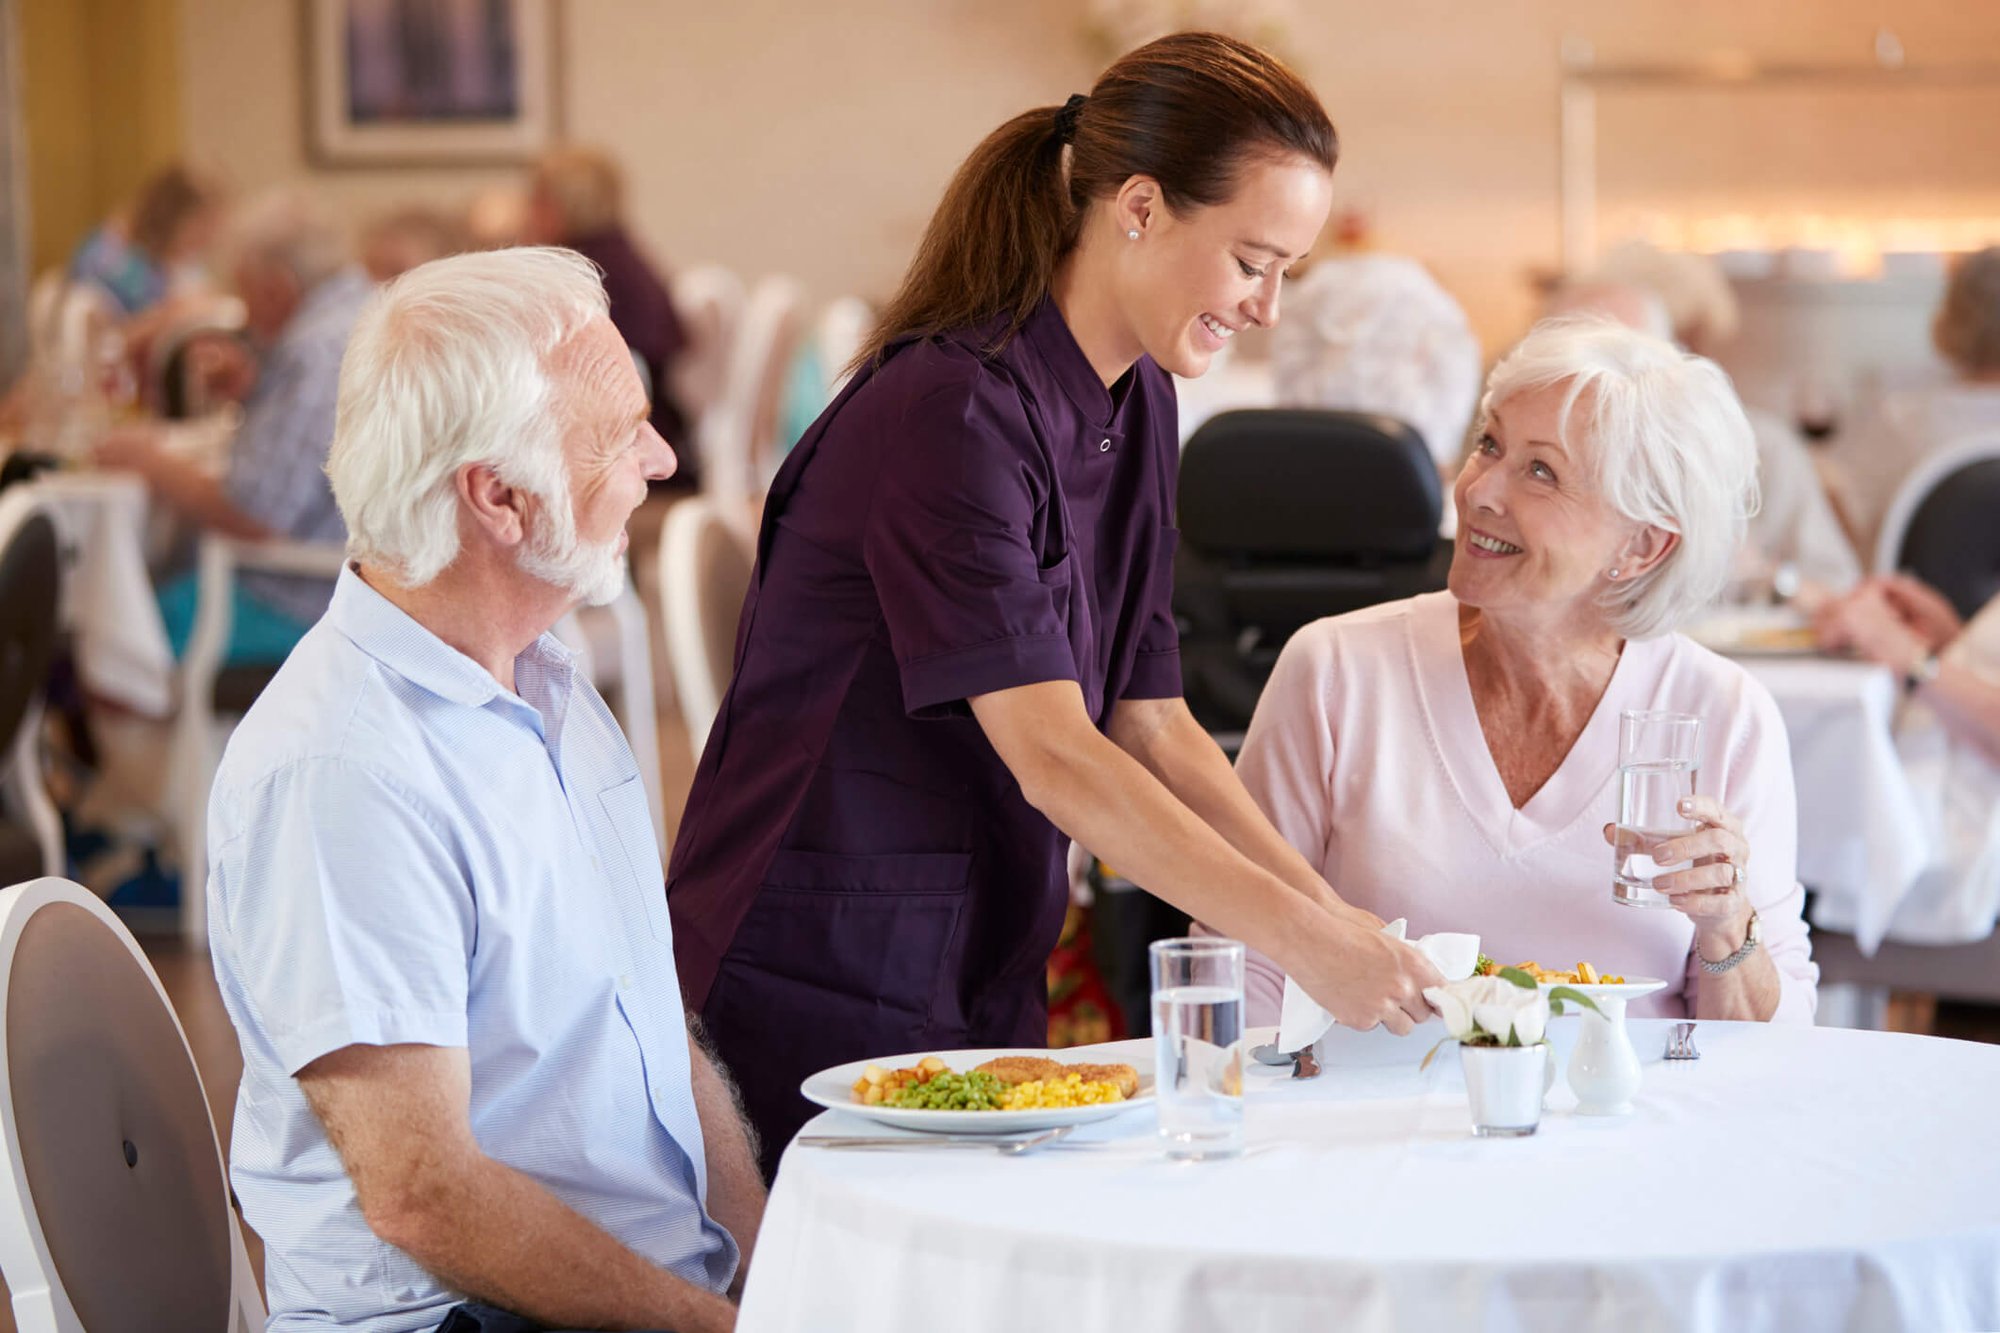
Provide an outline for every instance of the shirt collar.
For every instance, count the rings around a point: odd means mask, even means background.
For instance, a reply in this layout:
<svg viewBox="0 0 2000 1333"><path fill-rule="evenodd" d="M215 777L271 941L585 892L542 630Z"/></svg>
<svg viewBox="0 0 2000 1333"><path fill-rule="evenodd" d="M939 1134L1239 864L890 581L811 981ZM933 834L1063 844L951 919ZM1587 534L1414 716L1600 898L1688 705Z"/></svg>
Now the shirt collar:
<svg viewBox="0 0 2000 1333"><path fill-rule="evenodd" d="M364 581L350 562L339 574L327 615L328 622L365 653L411 683L447 701L479 708L502 696L541 714L517 695L504 691L492 674L442 640ZM543 675L565 680L574 667L574 655L551 634L544 633L517 658L517 676L523 664L538 666Z"/></svg>
<svg viewBox="0 0 2000 1333"><path fill-rule="evenodd" d="M1044 367L1080 413L1095 429L1109 428L1136 377L1136 367L1119 380L1117 398L1108 390L1076 341L1052 296L1046 297L1023 326L1020 337L1030 345Z"/></svg>

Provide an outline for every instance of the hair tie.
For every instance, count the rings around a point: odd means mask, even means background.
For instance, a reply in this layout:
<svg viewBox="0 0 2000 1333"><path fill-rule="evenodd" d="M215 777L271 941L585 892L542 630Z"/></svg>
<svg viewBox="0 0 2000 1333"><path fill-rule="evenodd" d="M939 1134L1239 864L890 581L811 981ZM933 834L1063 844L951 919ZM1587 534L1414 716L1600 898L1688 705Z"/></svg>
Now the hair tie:
<svg viewBox="0 0 2000 1333"><path fill-rule="evenodd" d="M1054 123L1055 132L1060 141L1066 144L1073 143L1079 117L1089 97L1083 94L1072 94L1056 113Z"/></svg>

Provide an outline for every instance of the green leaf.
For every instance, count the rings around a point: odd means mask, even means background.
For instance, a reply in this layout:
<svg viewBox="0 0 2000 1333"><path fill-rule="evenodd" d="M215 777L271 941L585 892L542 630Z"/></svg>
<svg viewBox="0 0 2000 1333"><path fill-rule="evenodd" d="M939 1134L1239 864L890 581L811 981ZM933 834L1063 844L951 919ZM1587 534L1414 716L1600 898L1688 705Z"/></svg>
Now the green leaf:
<svg viewBox="0 0 2000 1333"><path fill-rule="evenodd" d="M1593 1000L1587 995L1569 986L1558 986L1551 991L1549 997L1553 1013L1559 1014L1563 1012L1561 1006L1564 1001L1572 1001L1602 1016L1602 1012Z"/></svg>
<svg viewBox="0 0 2000 1333"><path fill-rule="evenodd" d="M1499 970L1497 975L1520 987L1531 990L1536 989L1538 984L1532 976L1519 968L1507 967Z"/></svg>

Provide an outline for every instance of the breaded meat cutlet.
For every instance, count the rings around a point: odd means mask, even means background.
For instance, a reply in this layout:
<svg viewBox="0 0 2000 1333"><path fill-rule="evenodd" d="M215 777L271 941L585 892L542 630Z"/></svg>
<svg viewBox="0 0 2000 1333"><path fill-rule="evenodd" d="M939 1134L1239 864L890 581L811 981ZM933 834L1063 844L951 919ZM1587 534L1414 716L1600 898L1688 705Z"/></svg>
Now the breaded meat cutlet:
<svg viewBox="0 0 2000 1333"><path fill-rule="evenodd" d="M1064 1074L1077 1074L1086 1082L1112 1082L1118 1087L1122 1096L1128 1099L1137 1095L1139 1083L1137 1071L1130 1064L1114 1063L1110 1064L1082 1064L1070 1065L1064 1070Z"/></svg>
<svg viewBox="0 0 2000 1333"><path fill-rule="evenodd" d="M977 1070L989 1073L1010 1086L1026 1082L1063 1077L1067 1071L1060 1063L1046 1057L1024 1056L1003 1056L976 1066Z"/></svg>

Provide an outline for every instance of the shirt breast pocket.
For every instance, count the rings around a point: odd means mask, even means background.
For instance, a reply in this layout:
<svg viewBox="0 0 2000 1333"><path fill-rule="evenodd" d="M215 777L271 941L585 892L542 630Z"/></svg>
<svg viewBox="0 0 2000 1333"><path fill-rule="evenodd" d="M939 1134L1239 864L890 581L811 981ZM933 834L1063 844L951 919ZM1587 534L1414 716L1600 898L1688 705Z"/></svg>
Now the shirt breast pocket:
<svg viewBox="0 0 2000 1333"><path fill-rule="evenodd" d="M664 876L643 781L637 776L599 793L599 802L622 853L628 881L626 889L641 898L652 934L661 942L671 944L671 923L664 890ZM607 864L606 875L616 877L619 867Z"/></svg>

